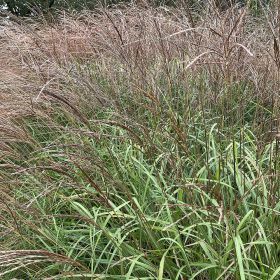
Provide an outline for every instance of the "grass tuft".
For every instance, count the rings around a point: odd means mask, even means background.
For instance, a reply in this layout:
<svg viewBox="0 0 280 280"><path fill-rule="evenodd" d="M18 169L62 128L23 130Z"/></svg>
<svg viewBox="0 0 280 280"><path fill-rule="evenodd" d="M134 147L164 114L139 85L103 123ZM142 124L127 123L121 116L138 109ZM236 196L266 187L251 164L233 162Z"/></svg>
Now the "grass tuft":
<svg viewBox="0 0 280 280"><path fill-rule="evenodd" d="M279 249L280 204L279 196L279 80L277 12L266 8L256 17L248 7L234 7L221 12L207 4L198 16L192 9L140 7L131 5L74 14L61 13L51 24L43 19L7 23L0 32L1 56L0 109L0 211L1 215L0 264L1 279L177 279L278 279L280 274Z"/></svg>

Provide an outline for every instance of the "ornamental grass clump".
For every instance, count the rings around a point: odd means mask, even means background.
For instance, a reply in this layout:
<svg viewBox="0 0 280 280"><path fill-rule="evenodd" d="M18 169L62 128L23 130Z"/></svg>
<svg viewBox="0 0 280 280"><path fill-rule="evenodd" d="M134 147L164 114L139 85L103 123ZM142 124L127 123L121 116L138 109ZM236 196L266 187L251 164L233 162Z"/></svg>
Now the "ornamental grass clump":
<svg viewBox="0 0 280 280"><path fill-rule="evenodd" d="M208 6L191 21L186 11L175 7L167 8L138 7L132 5L75 14L62 14L49 26L44 19L9 23L1 36L0 127L1 144L0 199L1 227L0 274L2 279L199 279L278 279L280 271L279 252L279 112L279 43L276 11L265 11L256 19L248 9L235 7L222 12Z"/></svg>

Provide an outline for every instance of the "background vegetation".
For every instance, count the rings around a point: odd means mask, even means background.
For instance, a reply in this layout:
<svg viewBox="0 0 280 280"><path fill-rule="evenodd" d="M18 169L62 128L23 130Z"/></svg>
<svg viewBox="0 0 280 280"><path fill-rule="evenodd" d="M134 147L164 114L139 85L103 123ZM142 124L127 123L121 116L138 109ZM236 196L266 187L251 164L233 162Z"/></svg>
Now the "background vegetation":
<svg viewBox="0 0 280 280"><path fill-rule="evenodd" d="M163 5L172 6L176 6L181 5L196 10L200 10L204 8L209 4L223 10L227 9L234 5L243 6L247 5L249 7L255 12L260 12L263 7L274 2L270 0L212 0L208 1L200 0L157 0L153 1L147 0L132 1L126 0L61 0L24 0L26 1L18 0L0 0L0 5L5 6L9 9L8 10L14 14L22 16L28 16L52 10L70 9L71 10L92 9L111 6L116 4L133 3L137 3L145 6L146 5L160 6Z"/></svg>
<svg viewBox="0 0 280 280"><path fill-rule="evenodd" d="M234 8L222 11L209 4L197 13L193 10L171 7L141 7L131 6L69 13L62 12L51 23L42 16L36 19L20 19L16 22L6 21L0 36L1 64L0 97L0 275L1 279L180 279L260 279L279 280L280 267L279 136L279 14L277 9L264 8L257 18L251 7Z"/></svg>

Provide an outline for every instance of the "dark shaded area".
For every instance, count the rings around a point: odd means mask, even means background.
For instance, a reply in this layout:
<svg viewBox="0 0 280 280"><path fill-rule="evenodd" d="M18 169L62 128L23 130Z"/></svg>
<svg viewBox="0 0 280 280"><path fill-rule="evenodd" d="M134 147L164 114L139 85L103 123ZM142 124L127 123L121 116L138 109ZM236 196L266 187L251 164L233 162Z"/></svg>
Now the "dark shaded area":
<svg viewBox="0 0 280 280"><path fill-rule="evenodd" d="M46 12L53 8L56 9L72 9L79 10L85 8L89 9L93 9L97 7L115 5L113 4L128 3L132 1L126 0L66 0L25 0L27 1L19 0L0 0L0 6L6 6L9 11L14 14L18 16L29 16ZM262 5L266 5L273 2L270 0L215 0L211 2L214 3L218 9L225 10L229 8L233 5L243 6L249 3L250 8L254 11L260 11ZM154 6L165 5L180 5L187 6L196 10L203 6L209 4L209 0L157 0L153 1L139 1L140 4L148 3Z"/></svg>
<svg viewBox="0 0 280 280"><path fill-rule="evenodd" d="M6 5L7 9L12 13L19 16L27 16L33 14L40 13L51 8L55 2L55 0L29 0L25 1L19 0L0 0L0 4L4 6Z"/></svg>
<svg viewBox="0 0 280 280"><path fill-rule="evenodd" d="M108 0L110 1L102 0L103 1L97 0L66 0L68 1L62 0L25 0L27 1L21 0L0 0L0 6L6 6L9 11L14 14L18 16L29 16L35 14L42 13L48 11L52 8L57 9L72 9L79 10L85 8L89 9L93 9L99 6L106 6L114 4L131 2L128 0L121 1L119 0ZM161 3L156 3L159 4Z"/></svg>

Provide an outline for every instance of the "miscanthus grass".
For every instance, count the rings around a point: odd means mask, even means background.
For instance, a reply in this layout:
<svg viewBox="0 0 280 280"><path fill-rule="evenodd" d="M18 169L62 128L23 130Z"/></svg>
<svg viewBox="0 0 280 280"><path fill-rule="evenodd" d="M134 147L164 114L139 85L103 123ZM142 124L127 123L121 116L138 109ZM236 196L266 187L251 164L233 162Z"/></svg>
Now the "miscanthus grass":
<svg viewBox="0 0 280 280"><path fill-rule="evenodd" d="M267 11L257 19L252 17L246 7L241 9L233 8L221 13L210 6L190 20L184 9L169 9L139 8L132 6L75 15L61 15L50 27L44 22L24 22L7 25L1 44L5 65L2 70L1 95L0 213L0 279L136 279L182 280L191 279L279 279L280 268L279 135L278 129L279 99L279 45L275 23L278 16L273 10Z"/></svg>

